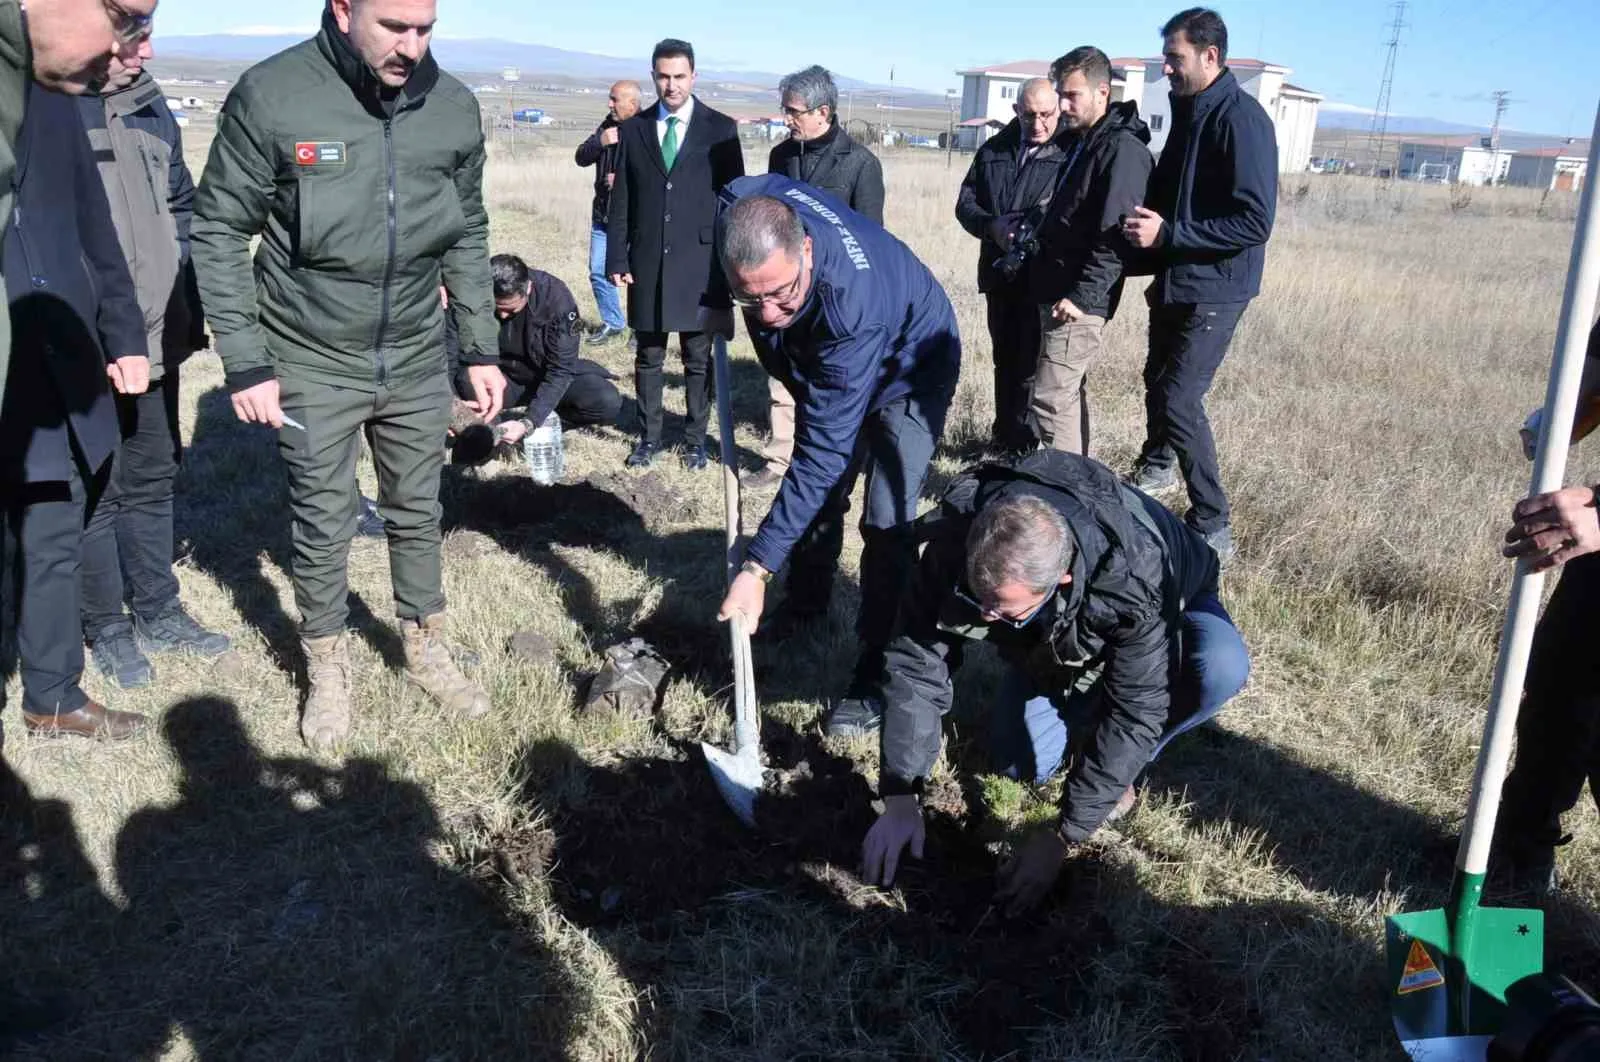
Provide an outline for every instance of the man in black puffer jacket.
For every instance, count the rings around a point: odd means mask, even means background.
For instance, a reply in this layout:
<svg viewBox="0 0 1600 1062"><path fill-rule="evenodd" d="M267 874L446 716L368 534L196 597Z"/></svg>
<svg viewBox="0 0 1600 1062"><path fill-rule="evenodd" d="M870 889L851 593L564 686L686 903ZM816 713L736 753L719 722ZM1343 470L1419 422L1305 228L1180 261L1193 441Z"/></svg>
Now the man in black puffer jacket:
<svg viewBox="0 0 1600 1062"><path fill-rule="evenodd" d="M881 162L867 147L854 140L837 121L837 88L827 69L814 65L783 78L779 86L780 99L790 136L771 150L767 170L828 193L850 208L882 226L885 194ZM762 452L767 464L760 470L741 477L744 486L755 490L776 487L787 471L794 448L796 412L793 398L779 380L769 379L769 443Z"/></svg>
<svg viewBox="0 0 1600 1062"><path fill-rule="evenodd" d="M1040 342L1039 314L1030 286L1031 259L1009 276L997 264L1008 254L1024 223L1036 226L1058 183L1066 155L1057 137L1060 112L1054 86L1044 77L1025 82L1019 90L1018 118L978 149L958 196L956 218L966 232L980 240L977 276L978 289L987 299L987 321L993 351L995 416L992 439L1003 450L1031 450L1036 441L1028 420L1028 407Z"/></svg>
<svg viewBox="0 0 1600 1062"><path fill-rule="evenodd" d="M1062 109L1063 146L1069 160L1039 229L1040 248L1032 275L1034 301L1039 305L1042 340L1028 418L1042 445L1088 455L1090 418L1084 383L1088 368L1103 349L1103 330L1115 313L1122 290L1124 256L1130 249L1120 230L1121 219L1142 205L1153 163L1148 147L1149 131L1134 102L1110 102L1112 72L1109 60L1097 47L1080 47L1056 60L1050 71Z"/></svg>
<svg viewBox="0 0 1600 1062"><path fill-rule="evenodd" d="M1033 784L1065 770L1059 828L1031 837L1005 871L1000 898L1016 910L1030 906L1045 894L1072 849L1133 805L1135 781L1169 740L1210 718L1244 685L1249 667L1245 646L1218 597L1218 561L1203 539L1159 504L1120 482L1108 468L1082 456L1047 449L1007 462L982 465L958 479L946 493L913 583L902 601L895 636L886 654L879 790L886 808L863 845L866 878L889 884L906 845L920 858L924 833L919 796L941 748L941 720L953 703L952 677L964 640L988 640L1010 666L991 713L990 734L1000 771Z"/></svg>

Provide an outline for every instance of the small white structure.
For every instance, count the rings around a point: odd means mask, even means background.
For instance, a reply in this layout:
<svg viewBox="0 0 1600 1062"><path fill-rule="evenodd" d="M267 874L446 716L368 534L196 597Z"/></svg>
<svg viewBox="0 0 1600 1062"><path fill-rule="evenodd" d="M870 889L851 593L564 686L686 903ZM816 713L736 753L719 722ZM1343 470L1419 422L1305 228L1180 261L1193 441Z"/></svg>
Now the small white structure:
<svg viewBox="0 0 1600 1062"><path fill-rule="evenodd" d="M1506 184L1537 188L1545 190L1580 192L1587 177L1587 144L1575 143L1567 145L1517 153L1512 159L1506 176Z"/></svg>
<svg viewBox="0 0 1600 1062"><path fill-rule="evenodd" d="M1431 181L1482 186L1505 183L1515 154L1511 149L1488 147L1488 138L1468 135L1401 141L1398 151L1398 177L1403 180Z"/></svg>
<svg viewBox="0 0 1600 1062"><path fill-rule="evenodd" d="M1003 129L1006 124L996 119L976 117L961 122L956 129L956 149L963 151L975 151L991 137Z"/></svg>

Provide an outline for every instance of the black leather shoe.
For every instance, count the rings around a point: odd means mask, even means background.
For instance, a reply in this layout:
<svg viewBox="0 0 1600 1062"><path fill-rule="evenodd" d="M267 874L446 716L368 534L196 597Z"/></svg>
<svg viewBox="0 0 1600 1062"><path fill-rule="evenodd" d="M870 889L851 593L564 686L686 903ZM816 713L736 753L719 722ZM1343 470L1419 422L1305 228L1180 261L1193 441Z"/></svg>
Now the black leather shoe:
<svg viewBox="0 0 1600 1062"><path fill-rule="evenodd" d="M702 445L689 446L684 449L681 460L685 468L691 471L697 471L704 470L708 464L708 456L706 446Z"/></svg>
<svg viewBox="0 0 1600 1062"><path fill-rule="evenodd" d="M660 449L660 444L641 440L626 459L625 466L631 468L641 468L650 466Z"/></svg>
<svg viewBox="0 0 1600 1062"><path fill-rule="evenodd" d="M606 325L587 335L586 342L592 345L601 345L622 334L626 329Z"/></svg>

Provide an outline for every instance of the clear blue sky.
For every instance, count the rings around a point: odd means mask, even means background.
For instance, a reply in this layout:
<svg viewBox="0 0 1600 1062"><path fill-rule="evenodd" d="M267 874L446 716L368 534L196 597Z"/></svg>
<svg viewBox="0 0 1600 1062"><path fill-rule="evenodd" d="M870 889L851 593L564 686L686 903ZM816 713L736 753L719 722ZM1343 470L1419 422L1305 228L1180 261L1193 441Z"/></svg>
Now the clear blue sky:
<svg viewBox="0 0 1600 1062"><path fill-rule="evenodd" d="M1181 5L1172 1L1122 0L1075 4L1019 0L981 6L959 0L857 0L847 3L736 4L684 0L669 14L668 5L631 0L602 3L542 3L535 0L439 0L441 34L460 37L494 37L612 55L646 55L656 38L671 35L692 40L704 66L784 71L817 61L846 76L886 83L892 64L896 83L939 92L960 85L955 69L1025 58L1050 58L1084 42L1096 44L1112 55L1155 55L1160 24ZM1488 93L1505 88L1514 95L1506 126L1532 132L1587 135L1592 126L1600 83L1586 50L1600 20L1597 0L1417 0L1410 7L1398 59L1391 112L1486 126L1493 112ZM1370 109L1376 103L1392 10L1387 0L1238 0L1218 6L1230 27L1232 53L1290 65L1295 82L1326 94L1331 102ZM315 24L322 10L318 0L275 0L246 4L213 0L160 0L157 35L217 33L248 25L304 28Z"/></svg>

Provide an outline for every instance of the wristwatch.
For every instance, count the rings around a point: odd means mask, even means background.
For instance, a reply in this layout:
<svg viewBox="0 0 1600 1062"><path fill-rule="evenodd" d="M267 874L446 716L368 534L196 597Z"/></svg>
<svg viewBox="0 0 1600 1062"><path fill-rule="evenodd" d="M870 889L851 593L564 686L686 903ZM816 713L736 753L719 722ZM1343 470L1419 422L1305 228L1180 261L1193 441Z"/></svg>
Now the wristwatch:
<svg viewBox="0 0 1600 1062"><path fill-rule="evenodd" d="M751 560L745 560L741 565L740 571L755 577L764 584L770 583L773 573Z"/></svg>

